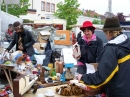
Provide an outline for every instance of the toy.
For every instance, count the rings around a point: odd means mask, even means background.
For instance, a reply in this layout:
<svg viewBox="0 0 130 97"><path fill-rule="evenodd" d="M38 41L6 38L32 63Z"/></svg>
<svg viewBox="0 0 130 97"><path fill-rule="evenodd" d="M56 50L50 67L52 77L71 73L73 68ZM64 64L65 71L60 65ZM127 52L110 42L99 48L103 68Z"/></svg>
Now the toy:
<svg viewBox="0 0 130 97"><path fill-rule="evenodd" d="M73 95L77 96L82 95L83 92L81 88L78 86L74 84L70 84L70 85L59 87L61 88L56 88L55 92L56 90L56 94L57 93L63 96L73 96Z"/></svg>
<svg viewBox="0 0 130 97"><path fill-rule="evenodd" d="M66 80L72 80L74 77L75 76L71 73L70 68L67 68L65 76Z"/></svg>
<svg viewBox="0 0 130 97"><path fill-rule="evenodd" d="M22 61L26 59L27 55L25 54L23 54L23 55L19 57L16 61L17 65L21 65Z"/></svg>
<svg viewBox="0 0 130 97"><path fill-rule="evenodd" d="M56 72L54 67L52 73L52 77L55 76L56 76Z"/></svg>
<svg viewBox="0 0 130 97"><path fill-rule="evenodd" d="M40 78L39 76L40 81L42 84L47 83L45 81L44 74L45 70L42 66L40 73Z"/></svg>

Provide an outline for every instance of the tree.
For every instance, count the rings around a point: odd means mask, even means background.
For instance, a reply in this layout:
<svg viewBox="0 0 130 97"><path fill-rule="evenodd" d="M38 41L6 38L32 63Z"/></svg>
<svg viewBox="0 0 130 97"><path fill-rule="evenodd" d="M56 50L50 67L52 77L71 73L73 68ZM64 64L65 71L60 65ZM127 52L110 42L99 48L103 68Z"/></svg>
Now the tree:
<svg viewBox="0 0 130 97"><path fill-rule="evenodd" d="M57 6L58 10L54 13L55 16L61 19L65 19L67 21L67 25L66 26L68 27L66 27L68 30L73 29L69 26L72 25L73 25L77 23L77 19L82 13L82 11L78 10L78 8L80 5L79 3L78 5L78 0L64 0L64 2L62 2L62 1L57 4Z"/></svg>
<svg viewBox="0 0 130 97"><path fill-rule="evenodd" d="M99 20L95 19L91 22L94 24L104 24L105 21L103 20Z"/></svg>
<svg viewBox="0 0 130 97"><path fill-rule="evenodd" d="M105 21L106 20L101 20L101 24L104 25Z"/></svg>
<svg viewBox="0 0 130 97"><path fill-rule="evenodd" d="M117 18L118 18L120 22L125 22L125 15L124 17L123 13L117 13Z"/></svg>
<svg viewBox="0 0 130 97"><path fill-rule="evenodd" d="M95 18L99 18L98 15L94 14L93 18L94 17Z"/></svg>
<svg viewBox="0 0 130 97"><path fill-rule="evenodd" d="M20 0L20 4L16 5L18 4L9 4L8 7L8 13L16 16L19 17L19 15L26 15L27 14L28 6L31 4L28 4L29 0ZM1 7L2 12L3 11L6 11L6 5L3 3Z"/></svg>
<svg viewBox="0 0 130 97"><path fill-rule="evenodd" d="M90 11L90 9L87 13L87 16L90 17L91 17L90 14L91 14Z"/></svg>
<svg viewBox="0 0 130 97"><path fill-rule="evenodd" d="M100 24L100 21L96 19L95 19L91 22L94 24Z"/></svg>

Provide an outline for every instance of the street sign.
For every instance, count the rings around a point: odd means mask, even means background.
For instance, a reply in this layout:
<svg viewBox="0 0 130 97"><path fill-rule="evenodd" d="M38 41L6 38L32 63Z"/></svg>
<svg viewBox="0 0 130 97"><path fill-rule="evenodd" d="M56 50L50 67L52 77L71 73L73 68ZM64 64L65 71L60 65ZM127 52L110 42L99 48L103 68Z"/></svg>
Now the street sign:
<svg viewBox="0 0 130 97"><path fill-rule="evenodd" d="M20 0L4 0L4 4L19 4L20 2Z"/></svg>

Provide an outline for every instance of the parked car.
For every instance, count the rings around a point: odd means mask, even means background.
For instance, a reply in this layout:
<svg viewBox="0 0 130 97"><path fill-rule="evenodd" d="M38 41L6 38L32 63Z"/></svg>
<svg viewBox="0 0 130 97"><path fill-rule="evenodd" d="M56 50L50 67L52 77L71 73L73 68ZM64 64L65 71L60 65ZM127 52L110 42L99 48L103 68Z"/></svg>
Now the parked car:
<svg viewBox="0 0 130 97"><path fill-rule="evenodd" d="M107 39L105 33L101 30L95 30L95 34L101 39L102 39L104 46L106 44L108 40ZM122 32L130 38L130 31L124 31Z"/></svg>

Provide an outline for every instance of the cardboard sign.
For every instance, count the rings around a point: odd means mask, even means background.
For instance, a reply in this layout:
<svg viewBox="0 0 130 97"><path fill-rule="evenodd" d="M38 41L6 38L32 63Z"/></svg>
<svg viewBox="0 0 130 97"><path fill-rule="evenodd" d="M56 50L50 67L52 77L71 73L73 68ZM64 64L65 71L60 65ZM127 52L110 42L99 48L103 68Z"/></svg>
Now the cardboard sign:
<svg viewBox="0 0 130 97"><path fill-rule="evenodd" d="M54 41L54 44L59 45L71 45L72 43L70 40L70 31L68 30L57 30L56 33Z"/></svg>

